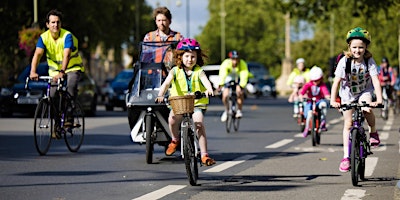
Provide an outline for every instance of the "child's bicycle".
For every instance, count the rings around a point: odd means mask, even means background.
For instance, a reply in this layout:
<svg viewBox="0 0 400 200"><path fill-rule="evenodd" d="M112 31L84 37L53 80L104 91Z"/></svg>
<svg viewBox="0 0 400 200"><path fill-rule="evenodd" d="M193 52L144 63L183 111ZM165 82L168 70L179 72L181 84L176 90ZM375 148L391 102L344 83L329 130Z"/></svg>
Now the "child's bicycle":
<svg viewBox="0 0 400 200"><path fill-rule="evenodd" d="M228 107L229 109L227 115L226 125L226 129L227 133L230 133L233 125L234 131L237 131L239 127L240 122L240 118L237 118L236 115L237 109L238 111L237 104L237 96L236 89L237 83L233 80L224 85L229 89L228 102Z"/></svg>
<svg viewBox="0 0 400 200"><path fill-rule="evenodd" d="M305 127L306 120L304 116L304 106L303 102L299 101L296 101L295 104L297 104L298 108L298 114L296 116L296 120L297 124L300 128L300 132L303 132Z"/></svg>
<svg viewBox="0 0 400 200"><path fill-rule="evenodd" d="M197 185L198 175L198 164L202 165L201 162L201 158L199 146L198 139L192 118L192 114L194 110L194 100L202 97L205 95L199 92L196 92L195 95L190 95L170 97L168 100L173 110L175 115L183 115L183 117L180 128L181 144L181 155L184 160L185 164L186 172L189 183L193 186Z"/></svg>
<svg viewBox="0 0 400 200"><path fill-rule="evenodd" d="M369 141L364 129L363 125L365 117L363 112L361 108L364 107L374 107L364 102L360 103L362 104L355 103L347 104L343 104L339 107L344 110L343 111L347 110L354 109L354 114L353 112L352 119L353 123L350 130L349 145L350 165L352 182L353 186L357 186L359 180L365 180L365 168L366 160L367 156L373 154L371 150ZM384 105L379 105L374 108L382 108Z"/></svg>
<svg viewBox="0 0 400 200"><path fill-rule="evenodd" d="M390 85L388 84L382 87L382 89L383 106L383 107L381 111L381 116L384 120L388 120L389 114L389 110L390 106L389 101L390 103L389 98Z"/></svg>
<svg viewBox="0 0 400 200"><path fill-rule="evenodd" d="M38 78L47 81L47 89L46 93L39 102L36 108L34 116L34 138L36 150L40 155L44 155L48 152L52 139L59 139L64 138L67 148L72 152L77 152L80 148L83 141L85 125L84 118L84 114L79 102L73 99L66 89L66 81L61 81L59 78L57 85L52 85L52 77L48 76L41 76ZM57 87L54 97L50 97L50 87ZM29 91L29 76L26 80L25 88Z"/></svg>
<svg viewBox="0 0 400 200"><path fill-rule="evenodd" d="M312 98L304 98L304 101L311 101L312 103L312 115L309 126L308 125L310 134L311 132L312 138L312 146L315 146L320 144L321 136L321 131L320 127L321 123L321 114L319 109L316 104L316 98L314 97Z"/></svg>

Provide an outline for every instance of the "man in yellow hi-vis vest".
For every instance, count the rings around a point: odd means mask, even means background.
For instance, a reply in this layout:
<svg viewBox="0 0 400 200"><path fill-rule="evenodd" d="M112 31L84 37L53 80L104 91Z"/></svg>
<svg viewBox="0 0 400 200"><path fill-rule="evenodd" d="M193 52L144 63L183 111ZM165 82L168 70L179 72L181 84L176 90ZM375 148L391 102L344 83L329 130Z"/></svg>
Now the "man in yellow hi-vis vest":
<svg viewBox="0 0 400 200"><path fill-rule="evenodd" d="M59 10L51 10L46 17L46 25L48 30L41 34L38 40L33 58L31 64L30 78L34 80L38 80L38 75L36 71L38 65L42 56L46 53L47 61L49 68L49 75L53 77L53 81L56 82L57 80L66 76L67 80L67 89L71 96L76 97L77 95L77 88L79 80L84 69L82 61L78 51L78 40L68 31L61 28L62 14ZM51 95L53 96L55 92L55 88L51 88Z"/></svg>

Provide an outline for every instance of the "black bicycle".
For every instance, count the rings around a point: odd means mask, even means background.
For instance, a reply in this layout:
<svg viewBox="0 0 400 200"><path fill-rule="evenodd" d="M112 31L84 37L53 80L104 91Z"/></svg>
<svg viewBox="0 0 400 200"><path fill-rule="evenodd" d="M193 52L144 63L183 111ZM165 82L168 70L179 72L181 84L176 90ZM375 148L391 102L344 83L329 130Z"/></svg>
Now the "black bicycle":
<svg viewBox="0 0 400 200"><path fill-rule="evenodd" d="M357 186L360 178L360 180L365 180L365 168L366 160L367 156L373 154L371 150L369 141L364 129L363 125L365 118L362 109L364 107L379 108L383 108L383 105L379 105L375 107L371 106L365 102L360 103L362 104L354 103L348 104L344 104L339 107L343 109L343 111L347 110L354 109L352 117L353 124L350 130L349 145L350 165L352 182L353 186Z"/></svg>
<svg viewBox="0 0 400 200"><path fill-rule="evenodd" d="M228 116L226 122L226 129L227 133L230 133L233 125L234 132L235 131L239 130L240 118L237 118L236 115L238 109L237 104L237 97L236 88L237 84L236 82L232 80L225 85L229 90L228 99L228 107L229 109L227 114Z"/></svg>
<svg viewBox="0 0 400 200"><path fill-rule="evenodd" d="M56 85L52 85L52 81L53 77L47 76L40 76L39 79L47 81L47 89L46 93L39 102L36 108L34 116L34 138L36 150L40 155L44 155L48 152L52 139L59 139L64 138L67 148L72 152L77 152L80 148L83 142L85 126L84 113L79 102L69 94L66 89L66 81L62 81L59 79ZM50 96L50 87L57 87L54 97ZM25 88L29 91L29 76L26 80Z"/></svg>
<svg viewBox="0 0 400 200"><path fill-rule="evenodd" d="M194 111L194 99L200 99L206 95L196 91L195 95L190 95L169 97L168 101L176 115L183 115L183 117L180 128L181 144L181 155L184 160L186 172L189 183L193 186L197 185L198 176L198 164L202 165L201 160L200 149L195 127L193 122L192 115Z"/></svg>

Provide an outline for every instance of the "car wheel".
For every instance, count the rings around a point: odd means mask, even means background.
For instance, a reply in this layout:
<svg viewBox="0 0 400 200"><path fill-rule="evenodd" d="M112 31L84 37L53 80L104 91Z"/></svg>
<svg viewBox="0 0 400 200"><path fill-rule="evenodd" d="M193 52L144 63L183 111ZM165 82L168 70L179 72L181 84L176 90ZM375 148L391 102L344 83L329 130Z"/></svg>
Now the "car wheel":
<svg viewBox="0 0 400 200"><path fill-rule="evenodd" d="M110 105L106 104L108 105L105 105L106 109L106 111L113 111L114 107Z"/></svg>

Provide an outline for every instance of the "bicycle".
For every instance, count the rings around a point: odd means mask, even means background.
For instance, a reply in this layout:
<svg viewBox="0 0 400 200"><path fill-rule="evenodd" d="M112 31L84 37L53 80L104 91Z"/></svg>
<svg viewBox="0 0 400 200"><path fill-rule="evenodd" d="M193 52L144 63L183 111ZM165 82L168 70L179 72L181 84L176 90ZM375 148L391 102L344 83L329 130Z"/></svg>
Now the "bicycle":
<svg viewBox="0 0 400 200"><path fill-rule="evenodd" d="M232 80L225 85L229 90L228 103L228 107L229 109L227 114L228 116L226 122L226 129L227 133L230 133L233 125L234 131L237 131L239 127L240 122L240 118L237 118L236 115L238 109L237 106L237 96L236 89L237 83L233 80Z"/></svg>
<svg viewBox="0 0 400 200"><path fill-rule="evenodd" d="M384 120L388 120L389 110L389 94L390 88L389 90L390 85L388 84L386 84L386 85L382 87L382 93L383 103L383 107L381 111L381 116Z"/></svg>
<svg viewBox="0 0 400 200"><path fill-rule="evenodd" d="M296 116L297 125L300 127L300 132L303 132L305 128L306 120L304 116L304 106L303 102L299 101L296 101L295 104L297 104L298 108L298 110L299 110L297 115Z"/></svg>
<svg viewBox="0 0 400 200"><path fill-rule="evenodd" d="M80 148L83 142L85 124L83 111L79 102L73 99L66 89L66 81L58 80L57 85L52 85L52 81L53 77L49 76L40 76L39 79L47 81L47 88L46 93L40 100L36 108L34 116L34 141L37 152L41 155L45 155L49 150L52 139L59 139L63 138L69 151L73 152L77 152ZM57 87L54 97L49 96L51 87ZM29 90L29 77L26 78L25 89Z"/></svg>
<svg viewBox="0 0 400 200"><path fill-rule="evenodd" d="M206 95L199 92L195 92L195 95L190 95L169 97L168 100L169 103L172 107L174 114L179 115L183 115L183 117L180 128L181 154L182 158L184 159L186 172L189 183L193 186L197 185L198 175L198 166L199 162L202 167L198 138L196 134L195 128L192 117L192 114L194 110L194 100L201 98Z"/></svg>
<svg viewBox="0 0 400 200"><path fill-rule="evenodd" d="M321 115L320 111L317 106L316 98L314 97L310 98L305 98L302 100L307 101L311 101L312 103L312 117L309 123L310 123L308 127L310 127L312 128L309 128L309 132L311 132L312 138L312 146L315 146L320 144L321 136L321 129L320 125L321 121Z"/></svg>
<svg viewBox="0 0 400 200"><path fill-rule="evenodd" d="M365 180L365 165L367 156L373 154L371 150L370 144L364 128L363 125L365 118L362 109L364 107L379 108L383 108L382 104L375 107L371 106L365 102L360 103L362 104L355 103L347 104L343 104L339 107L344 110L343 111L347 110L354 109L354 111L352 115L352 119L353 123L350 129L349 144L350 165L351 173L351 177L353 186L357 186L360 178L360 180Z"/></svg>

